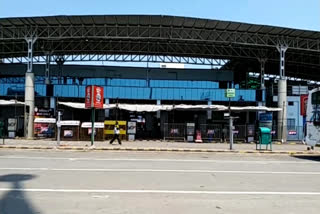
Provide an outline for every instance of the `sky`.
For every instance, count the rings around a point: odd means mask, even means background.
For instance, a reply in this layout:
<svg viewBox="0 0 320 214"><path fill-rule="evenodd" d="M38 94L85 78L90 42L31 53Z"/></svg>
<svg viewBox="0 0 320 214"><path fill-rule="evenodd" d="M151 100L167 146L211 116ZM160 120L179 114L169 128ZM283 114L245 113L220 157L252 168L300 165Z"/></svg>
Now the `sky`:
<svg viewBox="0 0 320 214"><path fill-rule="evenodd" d="M0 0L0 17L52 16L53 15L87 15L132 14L143 14L170 15L195 17L231 21L236 21L257 24L261 24L302 29L320 31L320 0L52 0Z"/></svg>

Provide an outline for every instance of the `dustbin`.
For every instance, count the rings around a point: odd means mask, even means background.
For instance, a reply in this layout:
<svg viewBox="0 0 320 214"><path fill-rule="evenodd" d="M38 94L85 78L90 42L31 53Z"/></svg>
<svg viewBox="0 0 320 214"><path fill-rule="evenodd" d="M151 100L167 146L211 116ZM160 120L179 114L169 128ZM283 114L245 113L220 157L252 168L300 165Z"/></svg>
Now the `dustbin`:
<svg viewBox="0 0 320 214"><path fill-rule="evenodd" d="M272 142L271 133L271 129L270 129L266 127L259 127L258 135L259 139L259 148L261 151L261 145L266 145L266 149L268 149L268 145L270 145L270 149L272 150ZM256 148L257 150L257 146L256 144Z"/></svg>
<svg viewBox="0 0 320 214"><path fill-rule="evenodd" d="M0 121L0 139L4 137L4 122L2 121Z"/></svg>

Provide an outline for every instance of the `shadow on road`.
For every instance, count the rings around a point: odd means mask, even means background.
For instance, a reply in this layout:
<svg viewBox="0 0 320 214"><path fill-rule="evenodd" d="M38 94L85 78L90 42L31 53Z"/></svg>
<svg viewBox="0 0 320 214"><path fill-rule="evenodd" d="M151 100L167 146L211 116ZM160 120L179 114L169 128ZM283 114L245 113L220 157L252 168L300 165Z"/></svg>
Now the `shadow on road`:
<svg viewBox="0 0 320 214"><path fill-rule="evenodd" d="M293 157L300 159L307 160L316 161L320 162L320 155L294 155Z"/></svg>
<svg viewBox="0 0 320 214"><path fill-rule="evenodd" d="M0 199L0 213L3 214L17 214L21 213L26 214L38 214L41 212L36 211L34 207L32 205L23 191L22 192L23 186L22 182L25 181L30 180L35 178L35 176L34 175L26 174L10 174L6 175L0 176L0 182L7 182L12 184L12 185L9 189Z"/></svg>

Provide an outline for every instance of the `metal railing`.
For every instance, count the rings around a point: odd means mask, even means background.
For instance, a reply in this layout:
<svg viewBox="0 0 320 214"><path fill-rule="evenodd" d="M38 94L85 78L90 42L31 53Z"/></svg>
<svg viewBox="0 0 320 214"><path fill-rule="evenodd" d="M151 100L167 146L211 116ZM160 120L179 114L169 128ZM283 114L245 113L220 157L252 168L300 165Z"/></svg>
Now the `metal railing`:
<svg viewBox="0 0 320 214"><path fill-rule="evenodd" d="M197 129L194 130L194 134L198 130L200 131L203 142L211 143L212 142L223 142L229 140L229 128L227 125L217 124L200 124ZM235 141L250 142L255 142L258 138L257 131L258 133L258 127L253 124L248 124L246 125L234 125L233 133ZM185 141L187 138L187 125L182 123L177 124L165 123L163 132L164 136L164 140L168 140ZM287 129L287 141L303 141L305 134L305 129L301 126L290 126L286 127L281 127ZM278 126L273 126L271 130L272 140L275 141L280 141L282 136L278 136ZM196 133L193 137L196 138Z"/></svg>
<svg viewBox="0 0 320 214"><path fill-rule="evenodd" d="M186 137L186 124L170 123L172 124L165 123L164 126L164 140L174 140L185 141Z"/></svg>

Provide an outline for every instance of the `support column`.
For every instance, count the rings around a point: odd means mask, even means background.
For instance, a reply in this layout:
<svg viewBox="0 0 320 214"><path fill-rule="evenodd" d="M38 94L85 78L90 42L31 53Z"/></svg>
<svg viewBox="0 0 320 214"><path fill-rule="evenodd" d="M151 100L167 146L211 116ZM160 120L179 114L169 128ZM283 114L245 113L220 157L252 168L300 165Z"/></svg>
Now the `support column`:
<svg viewBox="0 0 320 214"><path fill-rule="evenodd" d="M212 119L212 110L207 110L207 119L210 120ZM208 101L208 106L211 106L212 105L212 101Z"/></svg>
<svg viewBox="0 0 320 214"><path fill-rule="evenodd" d="M63 65L65 61L64 57L63 56L59 56L56 60L56 64L57 62L59 72L58 79L59 84L63 84Z"/></svg>
<svg viewBox="0 0 320 214"><path fill-rule="evenodd" d="M282 109L282 110L278 112L278 137L281 141L282 142L286 142L287 140L287 81L285 75L285 56L286 50L289 48L285 45L278 45L277 48L280 54L280 78L278 82L278 107Z"/></svg>
<svg viewBox="0 0 320 214"><path fill-rule="evenodd" d="M262 92L262 98L261 105L258 106L266 106L266 92L264 76L265 74L265 64L267 60L266 58L261 58L259 59L260 65L260 85L261 85L260 89Z"/></svg>
<svg viewBox="0 0 320 214"><path fill-rule="evenodd" d="M44 101L44 106L45 108L49 108L50 106L50 97L51 97L54 95L50 93L52 92L51 89L52 85L51 87L50 74L50 54L48 53L46 53L46 59L45 72L45 76L46 92L46 97Z"/></svg>
<svg viewBox="0 0 320 214"><path fill-rule="evenodd" d="M160 119L161 115L161 111L157 111L156 114L157 118ZM161 105L161 100L157 100L157 105Z"/></svg>
<svg viewBox="0 0 320 214"><path fill-rule="evenodd" d="M32 139L34 135L34 114L35 94L35 86L33 68L33 46L37 38L31 37L27 38L24 39L26 40L28 47L28 53L27 55L28 59L27 66L27 70L25 78L25 112L24 116L25 120L24 119L25 125L25 137L28 139Z"/></svg>
<svg viewBox="0 0 320 214"><path fill-rule="evenodd" d="M256 91L260 93L261 93L261 100L258 101L258 106L266 106L265 97L265 82L264 78L265 72L265 64L267 60L266 58L259 58L260 66L260 91ZM265 111L258 111L256 114L257 120L260 120L260 114L265 113Z"/></svg>
<svg viewBox="0 0 320 214"><path fill-rule="evenodd" d="M105 109L105 118L109 118L110 116L110 110L109 109ZM105 100L105 104L110 104L110 100L106 98Z"/></svg>

